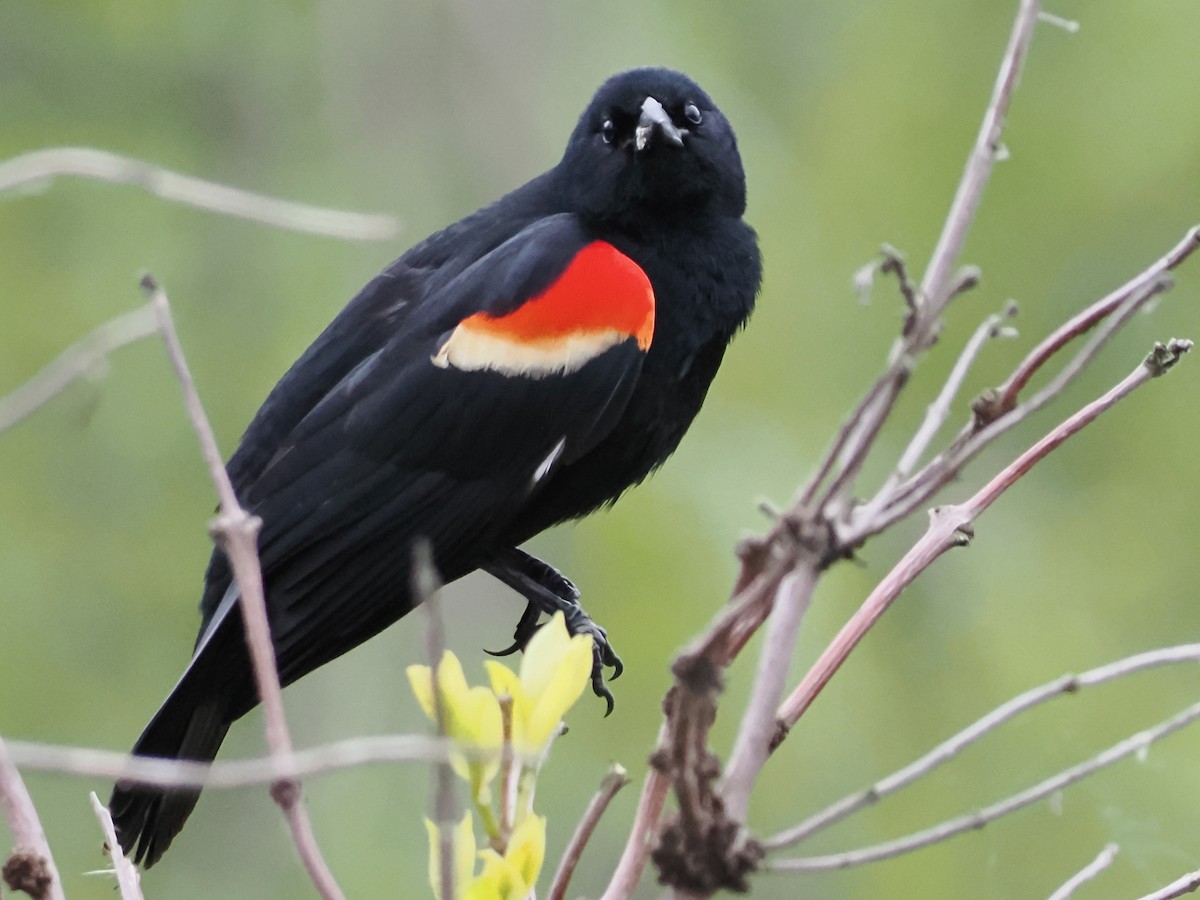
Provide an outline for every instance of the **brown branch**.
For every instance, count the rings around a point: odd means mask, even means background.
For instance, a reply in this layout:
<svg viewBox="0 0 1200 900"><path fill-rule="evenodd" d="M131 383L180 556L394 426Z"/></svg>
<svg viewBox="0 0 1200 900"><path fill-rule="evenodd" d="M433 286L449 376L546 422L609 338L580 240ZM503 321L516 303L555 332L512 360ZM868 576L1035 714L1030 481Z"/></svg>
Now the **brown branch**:
<svg viewBox="0 0 1200 900"><path fill-rule="evenodd" d="M158 327L153 310L147 305L125 313L107 322L67 349L30 379L10 393L0 398L0 433L12 427L56 397L78 379L93 376L103 371L109 355L117 349L157 333Z"/></svg>
<svg viewBox="0 0 1200 900"><path fill-rule="evenodd" d="M62 885L49 845L33 802L18 771L9 758L5 742L0 737L0 808L14 842L14 848L0 871L4 883L12 890L26 893L35 900L64 900Z"/></svg>
<svg viewBox="0 0 1200 900"><path fill-rule="evenodd" d="M841 869L894 857L947 840L963 833L980 829L993 821L1039 801L1098 771L1135 754L1143 752L1154 743L1180 730L1200 718L1200 702L1155 726L1133 735L1075 766L1065 769L1027 789L980 810L945 821L929 828L904 837L848 852L805 858L774 860L766 865L776 871L817 871Z"/></svg>
<svg viewBox="0 0 1200 900"><path fill-rule="evenodd" d="M656 837L670 785L668 775L655 766L653 760L643 785L633 823L624 849L601 900L624 900L631 897L641 877L649 857L652 843ZM658 747L662 748L666 739L668 726L665 722L659 732Z"/></svg>
<svg viewBox="0 0 1200 900"><path fill-rule="evenodd" d="M114 825L109 811L101 802L95 793L91 792L89 796L93 810L105 835L105 849L113 863L113 870L122 900L144 900L140 887L140 877L136 866L126 858L117 837Z"/></svg>
<svg viewBox="0 0 1200 900"><path fill-rule="evenodd" d="M564 900L572 876L586 846L613 797L630 782L625 769L618 764L614 764L604 778L599 789L591 800L564 853L553 880L548 896L548 900Z"/></svg>
<svg viewBox="0 0 1200 900"><path fill-rule="evenodd" d="M1003 434L1025 421L1061 394L1087 368L1110 339L1131 320L1134 314L1172 284L1159 278L1124 300L1076 354L1049 383L1028 400L995 419L980 412L985 402L977 399L975 406L975 420L965 428L950 446L887 497L879 497L853 514L850 525L842 530L840 538L854 547L928 503L942 488L953 480L971 460Z"/></svg>
<svg viewBox="0 0 1200 900"><path fill-rule="evenodd" d="M56 177L75 176L112 183L141 187L162 199L191 206L219 214L253 221L289 230L348 240L378 241L391 239L399 230L399 224L393 216L341 211L283 200L182 174L157 166L98 149L79 147L56 147L31 152L0 162L0 192L43 185Z"/></svg>
<svg viewBox="0 0 1200 900"><path fill-rule="evenodd" d="M1037 345L1026 357L997 391L996 405L1001 411L1013 408L1020 393L1043 365L1068 343L1089 331L1098 323L1110 315L1131 297L1145 290L1160 279L1162 275L1175 269L1200 247L1200 226L1195 226L1187 232L1182 240L1162 257L1129 281L1077 314Z"/></svg>
<svg viewBox="0 0 1200 900"><path fill-rule="evenodd" d="M202 452L220 500L220 510L209 531L230 562L239 593L242 618L260 700L263 706L267 744L273 756L286 760L294 753L287 725L267 613L256 543L261 521L241 508L227 473L174 328L167 296L149 273L140 282L158 318L160 331L184 394L185 405L201 445ZM317 891L328 900L340 900L344 897L317 846L298 781L284 778L273 782L270 793L284 813L301 859Z"/></svg>
<svg viewBox="0 0 1200 900"><path fill-rule="evenodd" d="M806 710L861 639L905 588L942 554L953 547L968 544L973 534L973 522L999 497L1053 450L1137 388L1168 370L1191 345L1188 341L1173 341L1168 345L1156 345L1155 351L1115 387L1065 420L1006 467L964 504L933 509L928 530L885 577L824 651L779 710L778 716L784 729L790 729Z"/></svg>

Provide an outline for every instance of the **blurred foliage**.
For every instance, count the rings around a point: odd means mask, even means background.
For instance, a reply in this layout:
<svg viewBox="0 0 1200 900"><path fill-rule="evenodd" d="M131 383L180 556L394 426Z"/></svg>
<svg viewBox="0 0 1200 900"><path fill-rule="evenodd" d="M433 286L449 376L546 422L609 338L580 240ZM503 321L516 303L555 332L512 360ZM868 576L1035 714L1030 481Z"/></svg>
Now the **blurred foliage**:
<svg viewBox="0 0 1200 900"><path fill-rule="evenodd" d="M166 204L136 190L65 179L43 193L0 197L0 393L12 389L88 330L141 302L135 277L150 268L170 291L185 348L226 453L276 378L360 285L408 245L552 165L593 88L613 71L648 62L683 68L706 86L739 130L767 272L759 313L736 343L694 431L665 470L607 514L538 539L535 547L576 580L628 665L611 720L583 704L543 774L539 805L549 815L549 860L554 860L611 759L644 773L672 652L708 621L728 593L738 535L763 527L756 500L786 501L881 363L902 311L890 284L860 308L849 277L885 240L907 252L917 271L930 252L982 111L1016 6L1014 0L852 0L842 3L528 2L186 3L169 0L10 0L0 5L0 158L59 143L98 146L187 172L299 200L401 215L406 231L394 245L354 245L273 230ZM871 635L769 765L751 825L764 834L896 767L1012 694L1066 671L1197 636L1197 360L1189 360L1064 447L986 514L973 547L938 562ZM0 440L0 734L125 750L178 674L191 648L213 496L160 346L147 342L117 352L104 376L78 385ZM1021 339L988 348L969 388L991 385L1050 326L1154 260L1200 218L1199 5L1183 0L1099 4L1062 0L1051 11L1083 22L1078 35L1040 25L1004 138L1012 157L997 167L965 252L985 282L953 307L942 344L917 375L878 456L893 459L975 323L1013 296L1021 302ZM1123 846L1115 867L1082 896L1140 895L1197 866L1200 733L1191 731L1013 818L919 854L840 874L757 879L756 897L1005 897L1046 895L1112 839ZM1163 671L1055 704L976 747L926 782L814 842L822 852L883 839L994 800L1192 702L1195 672ZM349 897L422 896L429 771L412 766L350 771L305 785L319 840ZM143 880L149 897L295 898L309 891L267 792L208 792L168 858ZM403 684L403 667L424 658L419 614L288 691L287 704L300 747L353 735L423 729L423 720ZM1194 259L1152 316L1140 316L1064 399L975 464L947 496L958 498L1056 420L1130 371L1155 339L1200 335L1200 261ZM81 874L104 865L86 791L109 786L67 776L28 775L71 898L113 897L110 879ZM841 565L822 585L799 650L807 661L921 529L916 520L866 547L859 565ZM476 576L446 592L451 644L476 678L480 648L505 645L522 604ZM577 874L573 892L597 895L620 848L635 802L632 788L615 802ZM715 747L727 750L753 666L749 658L732 673ZM262 751L261 723L255 715L234 729L223 759Z"/></svg>

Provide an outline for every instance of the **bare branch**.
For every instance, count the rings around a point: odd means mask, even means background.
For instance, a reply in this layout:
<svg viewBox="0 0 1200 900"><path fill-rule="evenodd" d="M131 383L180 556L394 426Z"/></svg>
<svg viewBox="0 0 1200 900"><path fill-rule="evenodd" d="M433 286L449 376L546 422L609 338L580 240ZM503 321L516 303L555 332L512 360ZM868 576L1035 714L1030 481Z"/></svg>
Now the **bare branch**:
<svg viewBox="0 0 1200 900"><path fill-rule="evenodd" d="M789 665L804 616L808 609L819 577L818 560L809 554L800 566L784 579L778 589L752 689L725 772L722 791L728 815L739 821L746 821L752 789L773 745L777 726L775 711L785 690Z"/></svg>
<svg viewBox="0 0 1200 900"><path fill-rule="evenodd" d="M93 377L103 371L109 354L122 347L155 334L158 329L154 311L147 305L122 314L99 327L77 343L69 347L33 377L10 393L0 398L0 433L18 423L57 396L79 378Z"/></svg>
<svg viewBox="0 0 1200 900"><path fill-rule="evenodd" d="M928 407L921 425L901 456L892 481L880 492L885 495L890 493L890 488L909 475L949 415L951 406L975 360L985 344L990 340L1015 333L1001 328L1002 321L1016 314L1016 304L1009 304L1003 312L990 315L978 326L956 361L942 389L934 401Z"/></svg>
<svg viewBox="0 0 1200 900"><path fill-rule="evenodd" d="M411 548L411 587L415 604L424 610L427 618L426 639L426 655L430 666L435 727L439 738L444 739L447 735L444 696L439 680L441 662L445 654L445 631L438 600L438 592L443 586L434 562L432 546L428 540L421 538L414 541ZM438 885L441 898L456 897L454 835L458 817L458 807L453 769L448 759L436 762L434 771L433 816L438 838Z"/></svg>
<svg viewBox="0 0 1200 900"><path fill-rule="evenodd" d="M91 792L89 796L94 812L100 823L105 836L105 849L113 863L113 870L122 900L144 900L140 887L140 878L137 868L125 856L117 837L114 825L109 811L101 802L95 793Z"/></svg>
<svg viewBox="0 0 1200 900"><path fill-rule="evenodd" d="M13 850L0 871L4 882L12 890L26 893L36 900L65 900L61 882L53 857L34 804L17 769L9 758L5 742L0 737L0 811L3 815L14 842Z"/></svg>
<svg viewBox="0 0 1200 900"><path fill-rule="evenodd" d="M940 329L940 316L953 294L963 288L960 282L953 282L951 275L995 159L1004 120L1032 35L1040 6L1038 0L1021 0L1007 48L1003 57L994 90L939 239L917 293L916 304L902 334L893 347L887 370L875 383L848 422L835 445L802 495L801 505L807 505L816 495L817 486L831 470L832 460L840 456L842 469L819 506L824 506L852 485L879 431L893 409L897 397L912 370L916 355L928 349ZM857 437L847 453L851 435Z"/></svg>
<svg viewBox="0 0 1200 900"><path fill-rule="evenodd" d="M235 789L259 785L268 785L281 779L302 779L368 765L441 762L451 758L450 742L422 735L389 735L354 738L295 752L286 760L270 756L234 761L209 763L135 756L120 752L18 741L8 742L8 752L14 764L23 769L115 780L167 788ZM461 754L472 758L468 747Z"/></svg>
<svg viewBox="0 0 1200 900"><path fill-rule="evenodd" d="M564 900L572 876L586 846L606 809L617 792L629 784L630 780L624 768L617 764L613 764L604 778L599 789L591 800L564 853L548 894L548 900Z"/></svg>
<svg viewBox="0 0 1200 900"><path fill-rule="evenodd" d="M1073 317L1035 347L998 390L996 404L1001 411L1015 406L1017 397L1038 370L1066 344L1090 330L1132 297L1148 289L1166 273L1175 269L1200 247L1200 226L1195 226L1188 231L1180 242L1162 257L1130 280Z"/></svg>
<svg viewBox="0 0 1200 900"><path fill-rule="evenodd" d="M796 826L764 840L762 844L768 851L794 845L846 818L850 815L872 805L929 775L933 770L957 757L966 748L1021 714L1058 697L1074 696L1084 689L1154 668L1179 663L1200 661L1200 642L1140 653L1078 674L1069 674L1020 694L985 715L905 767L881 779L866 789L847 796L808 818Z"/></svg>
<svg viewBox="0 0 1200 900"><path fill-rule="evenodd" d="M670 785L670 777L653 764L654 759L645 779L632 826L624 849L601 900L626 900L633 895L648 860L652 842L656 835ZM661 726L656 746L661 749L667 739L669 727L667 722Z"/></svg>
<svg viewBox="0 0 1200 900"><path fill-rule="evenodd" d="M1099 874L1110 866L1119 850L1119 846L1114 843L1108 843L1094 859L1050 895L1049 900L1069 900L1077 888L1092 880Z"/></svg>
<svg viewBox="0 0 1200 900"><path fill-rule="evenodd" d="M1043 11L1039 13L1039 21L1055 26L1070 34L1078 33L1080 29L1080 21L1068 19L1048 12Z"/></svg>
<svg viewBox="0 0 1200 900"><path fill-rule="evenodd" d="M266 739L272 755L288 761L294 751L285 716L280 683L266 609L261 569L256 544L261 520L248 514L239 504L190 373L173 323L167 296L148 273L140 281L157 316L167 351L183 391L186 406L220 500L220 513L210 526L211 534L229 560L238 589L246 639L265 720ZM320 895L328 900L342 900L343 896L316 843L306 808L302 805L300 783L293 779L279 779L271 785L271 795L283 810L302 861Z"/></svg>
<svg viewBox="0 0 1200 900"><path fill-rule="evenodd" d="M157 166L98 149L79 147L58 147L38 150L0 162L0 191L34 187L61 176L73 176L140 187L165 200L188 205L223 215L249 220L289 230L347 240L380 241L395 237L400 226L393 216L341 211L283 200L182 174Z"/></svg>
<svg viewBox="0 0 1200 900"><path fill-rule="evenodd" d="M1088 341L1051 381L1031 398L1008 412L992 420L990 412L982 412L983 401L977 400L974 408L976 421L964 428L949 447L886 497L878 497L866 506L853 512L851 525L843 530L840 539L854 546L908 515L929 501L977 455L1000 436L1024 421L1057 397L1080 375L1117 331L1124 327L1134 314L1158 294L1170 287L1170 282L1159 278L1125 299Z"/></svg>
<svg viewBox="0 0 1200 900"><path fill-rule="evenodd" d="M1186 874L1162 889L1143 896L1138 900L1172 900L1192 893L1200 888L1200 870Z"/></svg>
<svg viewBox="0 0 1200 900"><path fill-rule="evenodd" d="M931 327L949 300L949 280L981 198L984 186L990 174L1000 142L1003 125L1038 18L1040 7L1038 0L1021 0L1007 49L1004 54L992 95L940 236L920 286L919 298L924 305L923 318L926 327Z"/></svg>
<svg viewBox="0 0 1200 900"><path fill-rule="evenodd" d="M964 504L933 509L928 530L884 578L832 641L778 711L784 729L790 729L813 701L861 639L905 588L942 554L953 547L968 544L973 534L973 523L992 503L1043 458L1130 393L1166 369L1157 364L1149 364L1154 353L1118 385L1068 418L1023 453ZM1159 345L1173 361L1190 348L1190 342L1172 341L1169 346Z"/></svg>
<svg viewBox="0 0 1200 900"><path fill-rule="evenodd" d="M894 840L848 852L823 856L773 861L767 864L773 871L815 871L841 869L894 857L937 843L966 832L980 829L995 820L1039 801L1096 772L1132 755L1143 752L1155 742L1185 727L1200 717L1200 703L1196 703L1158 725L1127 738L1084 762L1064 770L1018 793L978 811L951 819L919 832Z"/></svg>

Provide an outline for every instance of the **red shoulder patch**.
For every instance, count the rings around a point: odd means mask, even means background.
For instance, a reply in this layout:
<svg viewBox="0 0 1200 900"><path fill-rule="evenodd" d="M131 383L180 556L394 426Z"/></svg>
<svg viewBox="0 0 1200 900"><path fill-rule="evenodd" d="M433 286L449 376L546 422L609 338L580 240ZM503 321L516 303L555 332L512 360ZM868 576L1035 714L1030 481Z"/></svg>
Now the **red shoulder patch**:
<svg viewBox="0 0 1200 900"><path fill-rule="evenodd" d="M433 358L434 364L469 370L491 369L507 374L539 375L573 371L604 351L632 337L644 352L653 340L655 302L650 280L636 263L607 242L595 241L582 248L552 285L503 317L478 312L462 321Z"/></svg>

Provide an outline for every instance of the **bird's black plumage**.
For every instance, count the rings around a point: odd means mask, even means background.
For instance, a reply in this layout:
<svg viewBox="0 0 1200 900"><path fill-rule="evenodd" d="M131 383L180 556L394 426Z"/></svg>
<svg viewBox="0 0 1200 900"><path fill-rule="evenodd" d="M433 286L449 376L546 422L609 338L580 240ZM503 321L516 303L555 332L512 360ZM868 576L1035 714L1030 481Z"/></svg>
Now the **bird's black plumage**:
<svg viewBox="0 0 1200 900"><path fill-rule="evenodd" d="M260 548L270 623L281 679L288 684L374 635L410 610L411 547L419 538L430 541L438 568L448 581L483 568L523 593L532 604L518 629L518 644L527 637L538 609L568 607L572 626L591 628L570 581L516 548L539 531L612 502L672 454L699 409L729 341L751 313L761 276L755 232L744 222L745 179L732 128L707 95L685 75L665 69L638 69L615 76L600 88L573 132L558 166L412 248L361 290L281 379L248 428L227 468L240 501L263 521ZM217 550L208 567L198 642L189 667L133 748L140 755L212 760L230 724L258 702L228 562ZM161 856L195 805L198 791L162 791L121 782L109 801L122 845L149 867Z"/></svg>

